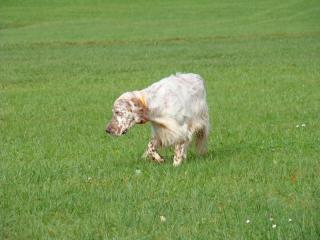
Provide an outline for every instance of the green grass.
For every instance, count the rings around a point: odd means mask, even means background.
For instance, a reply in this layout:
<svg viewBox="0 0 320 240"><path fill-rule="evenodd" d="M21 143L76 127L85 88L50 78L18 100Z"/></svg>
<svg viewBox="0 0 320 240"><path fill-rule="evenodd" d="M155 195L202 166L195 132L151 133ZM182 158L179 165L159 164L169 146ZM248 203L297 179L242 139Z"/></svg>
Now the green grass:
<svg viewBox="0 0 320 240"><path fill-rule="evenodd" d="M320 239L320 52L320 5L318 1L157 1L35 1L1 0L0 5L0 239L307 239ZM172 152L164 151L167 161L161 166L140 159L150 135L150 126L136 126L123 138L111 138L104 133L105 124L111 118L111 107L116 97L125 91L139 89L175 72L193 72L201 74L206 82L212 129L209 142L209 153L201 158L191 149L188 160L179 168L172 167ZM160 216L165 216L166 222L160 222Z"/></svg>

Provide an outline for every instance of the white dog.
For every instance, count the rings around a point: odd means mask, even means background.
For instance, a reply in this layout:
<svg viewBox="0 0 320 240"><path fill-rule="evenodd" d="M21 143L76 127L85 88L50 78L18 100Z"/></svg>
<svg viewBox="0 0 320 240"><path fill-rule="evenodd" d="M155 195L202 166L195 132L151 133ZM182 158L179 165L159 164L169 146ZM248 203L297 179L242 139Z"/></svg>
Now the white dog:
<svg viewBox="0 0 320 240"><path fill-rule="evenodd" d="M144 156L160 163L165 160L157 153L157 148L161 147L172 146L176 147L173 162L174 167L180 165L186 157L187 148L194 134L197 148L200 153L205 152L207 139L209 131L209 117L204 84L202 79L198 74L187 73L185 74L179 73L163 79L140 91L127 92L121 95L115 102L113 108L113 116L106 128L106 132L113 135L119 136L126 133L128 129L137 123L142 124L149 121L152 126L152 136Z"/></svg>

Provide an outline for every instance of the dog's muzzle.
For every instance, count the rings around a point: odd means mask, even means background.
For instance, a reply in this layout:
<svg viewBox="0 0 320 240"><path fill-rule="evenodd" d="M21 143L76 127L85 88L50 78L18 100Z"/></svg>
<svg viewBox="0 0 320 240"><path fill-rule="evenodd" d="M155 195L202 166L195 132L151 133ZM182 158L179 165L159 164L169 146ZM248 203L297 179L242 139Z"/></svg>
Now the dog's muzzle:
<svg viewBox="0 0 320 240"><path fill-rule="evenodd" d="M106 131L106 133L114 136L118 136L126 134L128 131L128 129L123 130L125 131L119 132L111 127L112 126L108 126L105 131Z"/></svg>

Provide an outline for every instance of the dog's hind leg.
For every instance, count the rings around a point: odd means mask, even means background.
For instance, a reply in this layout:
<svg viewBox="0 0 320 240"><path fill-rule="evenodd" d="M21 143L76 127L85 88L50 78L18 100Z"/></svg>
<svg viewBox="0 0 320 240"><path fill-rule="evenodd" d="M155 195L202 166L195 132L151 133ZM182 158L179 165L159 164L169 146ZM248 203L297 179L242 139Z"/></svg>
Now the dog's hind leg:
<svg viewBox="0 0 320 240"><path fill-rule="evenodd" d="M209 132L209 120L208 115L206 112L204 119L203 118L201 122L200 120L200 126L198 126L194 133L196 149L199 154L205 154L207 151L207 144Z"/></svg>
<svg viewBox="0 0 320 240"><path fill-rule="evenodd" d="M164 161L164 160L157 151L156 151L159 146L159 142L154 138L152 138L148 144L147 148L144 154L143 155L144 158L149 158L154 161L158 163L163 163Z"/></svg>
<svg viewBox="0 0 320 240"><path fill-rule="evenodd" d="M195 143L197 151L200 154L205 154L207 151L207 147L208 129L205 127L204 127L195 132Z"/></svg>

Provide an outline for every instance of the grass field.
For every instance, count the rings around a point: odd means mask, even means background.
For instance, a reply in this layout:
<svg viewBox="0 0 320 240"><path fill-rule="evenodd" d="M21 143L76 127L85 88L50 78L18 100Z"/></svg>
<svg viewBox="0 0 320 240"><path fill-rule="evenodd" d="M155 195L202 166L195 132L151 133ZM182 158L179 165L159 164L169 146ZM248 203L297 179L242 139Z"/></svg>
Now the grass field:
<svg viewBox="0 0 320 240"><path fill-rule="evenodd" d="M41 1L0 0L0 239L302 239L311 240L320 238L320 6L319 1L245 1L101 1L97 0ZM162 166L140 159L150 135L150 125L136 126L125 137L113 138L105 135L104 128L111 115L111 107L116 97L125 91L139 89L175 72L194 72L202 75L206 82L211 122L211 130L208 155L199 158L191 148L188 159L178 168L172 167L172 152L162 151L167 160Z"/></svg>

